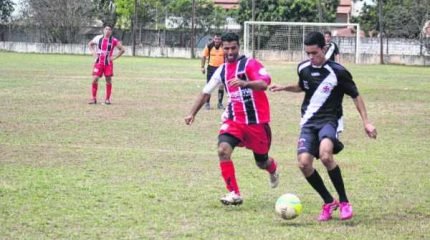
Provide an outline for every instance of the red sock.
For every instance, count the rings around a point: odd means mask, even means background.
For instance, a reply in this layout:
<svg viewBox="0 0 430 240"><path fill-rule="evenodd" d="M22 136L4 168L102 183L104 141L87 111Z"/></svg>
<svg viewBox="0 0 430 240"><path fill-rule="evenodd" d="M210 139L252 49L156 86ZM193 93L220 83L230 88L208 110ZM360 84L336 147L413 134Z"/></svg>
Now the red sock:
<svg viewBox="0 0 430 240"><path fill-rule="evenodd" d="M270 161L268 166L266 170L271 174L275 172L277 168L277 165L274 159L270 157L269 160Z"/></svg>
<svg viewBox="0 0 430 240"><path fill-rule="evenodd" d="M96 99L98 87L98 84L96 83L92 83L92 95L93 99Z"/></svg>
<svg viewBox="0 0 430 240"><path fill-rule="evenodd" d="M238 187L235 175L235 170L233 162L230 160L226 160L228 161L221 161L220 164L221 173L226 185L226 187L229 192L233 191L237 194L240 195L239 187Z"/></svg>
<svg viewBox="0 0 430 240"><path fill-rule="evenodd" d="M106 83L106 100L110 100L112 88L112 84Z"/></svg>

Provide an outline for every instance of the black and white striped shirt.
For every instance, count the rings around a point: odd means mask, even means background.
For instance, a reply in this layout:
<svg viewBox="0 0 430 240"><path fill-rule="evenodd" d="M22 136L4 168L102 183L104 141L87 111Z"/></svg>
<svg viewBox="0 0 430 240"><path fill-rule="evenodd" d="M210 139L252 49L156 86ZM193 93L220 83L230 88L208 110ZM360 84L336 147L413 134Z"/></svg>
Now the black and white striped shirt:
<svg viewBox="0 0 430 240"><path fill-rule="evenodd" d="M344 93L355 99L359 94L357 87L352 79L352 75L341 65L335 62L328 60L321 67L312 66L310 61L308 60L298 64L299 85L305 93L305 96L302 104L301 111L302 116L301 123L301 127L306 126L319 126L328 122L329 121L337 121L343 116L342 104Z"/></svg>

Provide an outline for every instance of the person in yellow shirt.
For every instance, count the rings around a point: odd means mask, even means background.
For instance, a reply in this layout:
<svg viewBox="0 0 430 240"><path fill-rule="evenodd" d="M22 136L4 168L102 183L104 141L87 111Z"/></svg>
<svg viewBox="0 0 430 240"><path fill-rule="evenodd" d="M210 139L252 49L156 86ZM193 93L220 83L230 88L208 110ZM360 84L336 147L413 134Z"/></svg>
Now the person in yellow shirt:
<svg viewBox="0 0 430 240"><path fill-rule="evenodd" d="M221 37L221 33L215 33L212 42L207 45L204 49L202 53L201 62L201 70L204 75L206 72L207 81L208 83L217 68L224 63L224 52L222 46ZM218 92L218 100L217 109L224 109L222 102L224 94L224 86L220 85ZM205 109L210 110L210 96L205 105ZM205 68L207 59L207 68Z"/></svg>

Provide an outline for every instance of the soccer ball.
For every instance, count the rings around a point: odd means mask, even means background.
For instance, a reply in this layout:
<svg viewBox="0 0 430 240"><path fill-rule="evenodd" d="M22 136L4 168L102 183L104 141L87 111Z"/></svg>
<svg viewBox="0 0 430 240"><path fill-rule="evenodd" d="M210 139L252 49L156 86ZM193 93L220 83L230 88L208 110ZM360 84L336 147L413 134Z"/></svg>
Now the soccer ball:
<svg viewBox="0 0 430 240"><path fill-rule="evenodd" d="M290 193L286 193L278 198L275 205L275 209L278 215L279 214L283 219L290 220L288 219L293 219L300 215L302 211L302 205L300 199L295 195Z"/></svg>

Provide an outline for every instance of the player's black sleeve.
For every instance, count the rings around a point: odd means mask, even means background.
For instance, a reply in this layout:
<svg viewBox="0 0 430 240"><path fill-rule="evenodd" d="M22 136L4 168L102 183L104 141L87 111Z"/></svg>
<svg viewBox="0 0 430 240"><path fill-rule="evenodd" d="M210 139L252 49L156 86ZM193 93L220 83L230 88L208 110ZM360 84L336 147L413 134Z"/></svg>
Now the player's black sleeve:
<svg viewBox="0 0 430 240"><path fill-rule="evenodd" d="M354 81L353 82L352 76L348 70L344 69L340 69L337 73L339 81L339 84L347 95L351 96L352 98L356 98L359 94L357 87Z"/></svg>
<svg viewBox="0 0 430 240"><path fill-rule="evenodd" d="M304 91L305 90L304 85L302 80L303 76L302 77L303 73L303 69L300 73L299 71L300 63L297 68L297 73L299 78L298 83L299 87Z"/></svg>
<svg viewBox="0 0 430 240"><path fill-rule="evenodd" d="M334 53L334 55L338 55L339 53L339 49L336 43L333 43L335 48Z"/></svg>

